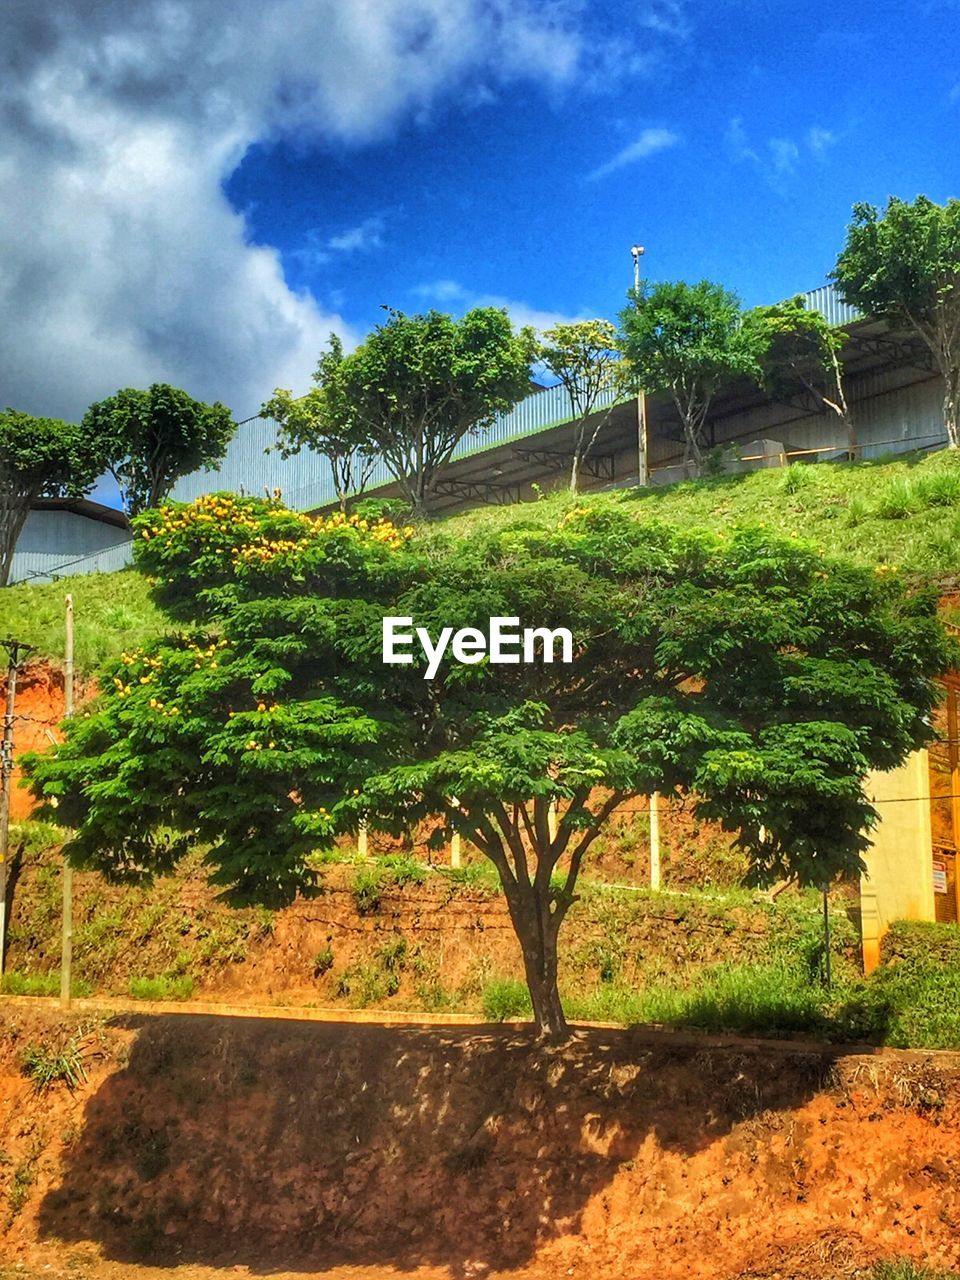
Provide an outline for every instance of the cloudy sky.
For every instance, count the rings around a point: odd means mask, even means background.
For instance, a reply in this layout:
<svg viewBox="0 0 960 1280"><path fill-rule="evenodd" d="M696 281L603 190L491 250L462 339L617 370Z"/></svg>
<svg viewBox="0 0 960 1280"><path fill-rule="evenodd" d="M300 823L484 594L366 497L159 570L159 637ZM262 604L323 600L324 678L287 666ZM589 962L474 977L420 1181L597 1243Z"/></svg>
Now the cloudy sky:
<svg viewBox="0 0 960 1280"><path fill-rule="evenodd" d="M616 315L631 280L630 244L646 244L645 268L653 278L714 278L736 289L749 304L819 285L833 264L853 202L924 192L938 200L960 194L960 9L955 0L839 4L832 0L329 0L3 0L0 24L0 402L39 414L72 416L118 387L167 380L249 417L277 384L304 391L318 351L332 328L354 343L382 316L379 306L460 311L477 302L505 304L517 320L545 324L558 316Z"/></svg>

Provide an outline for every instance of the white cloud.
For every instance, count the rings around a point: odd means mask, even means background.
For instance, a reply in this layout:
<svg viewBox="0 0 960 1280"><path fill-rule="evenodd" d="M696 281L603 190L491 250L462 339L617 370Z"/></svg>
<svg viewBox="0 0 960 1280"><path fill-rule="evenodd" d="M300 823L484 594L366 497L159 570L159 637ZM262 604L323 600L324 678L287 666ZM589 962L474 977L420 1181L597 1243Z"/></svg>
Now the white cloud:
<svg viewBox="0 0 960 1280"><path fill-rule="evenodd" d="M451 279L440 279L418 285L411 292L420 305L449 309L454 312L461 313L475 307L495 307L505 309L516 327L531 326L539 332L558 324L584 318L583 314L576 316L537 308L526 302L509 299L498 295L478 293Z"/></svg>
<svg viewBox="0 0 960 1280"><path fill-rule="evenodd" d="M768 143L771 158L773 175L776 179L793 173L800 158L800 150L796 143L789 139L783 138L771 138Z"/></svg>
<svg viewBox="0 0 960 1280"><path fill-rule="evenodd" d="M675 146L681 141L677 134L665 128L646 128L636 141L626 146L608 161L592 171L587 176L587 181L597 181L622 168L664 150Z"/></svg>
<svg viewBox="0 0 960 1280"><path fill-rule="evenodd" d="M736 163L746 163L752 166L776 189L782 193L804 159L804 148L792 138L779 136L771 137L761 146L754 145L740 116L730 120L724 136L724 146L729 157ZM814 158L821 159L838 140L838 134L818 124L809 128L803 140L804 147Z"/></svg>
<svg viewBox="0 0 960 1280"><path fill-rule="evenodd" d="M251 244L245 219L231 208L222 186L252 144L294 133L354 146L388 134L401 119L422 114L465 85L499 94L522 77L559 90L578 83L605 49L584 0L272 0L235 0L227 7L219 0L7 0L0 64L0 400L37 413L78 416L88 403L120 387L167 379L204 398L222 398L240 415L253 411L273 386L303 387L331 328L352 339L344 318L312 296L288 288L276 250ZM309 246L318 254L375 248L379 231L372 219ZM638 30L649 12L667 22L675 5L647 0L635 16Z"/></svg>
<svg viewBox="0 0 960 1280"><path fill-rule="evenodd" d="M823 154L838 141L837 136L832 130L818 126L812 126L807 133L807 144L812 152L818 156Z"/></svg>
<svg viewBox="0 0 960 1280"><path fill-rule="evenodd" d="M330 249L339 252L365 252L384 248L385 219L379 214L367 218L357 225L329 239L327 243Z"/></svg>
<svg viewBox="0 0 960 1280"><path fill-rule="evenodd" d="M760 165L760 156L750 143L741 117L734 117L730 122L724 137L724 145L731 158L736 161L747 161Z"/></svg>

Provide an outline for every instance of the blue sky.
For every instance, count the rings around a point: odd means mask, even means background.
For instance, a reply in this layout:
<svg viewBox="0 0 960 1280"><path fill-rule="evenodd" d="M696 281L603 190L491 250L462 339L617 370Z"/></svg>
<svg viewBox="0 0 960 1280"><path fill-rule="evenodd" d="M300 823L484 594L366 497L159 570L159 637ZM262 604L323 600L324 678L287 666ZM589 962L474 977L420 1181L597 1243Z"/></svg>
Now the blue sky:
<svg viewBox="0 0 960 1280"><path fill-rule="evenodd" d="M29 412L71 417L119 387L165 380L249 416L277 385L305 391L321 345L333 329L351 346L382 318L381 303L411 311L434 306L458 312L478 302L504 304L519 323L618 313L631 280L630 244L642 242L651 278L715 278L753 305L821 284L839 251L853 202L925 193L940 201L960 193L960 9L956 0L830 4L816 0L641 0L603 5L578 0L253 0L72 0L5 0L0 75L0 397Z"/></svg>
<svg viewBox="0 0 960 1280"><path fill-rule="evenodd" d="M360 146L284 140L253 146L226 185L230 201L246 214L254 238L281 249L285 276L292 288L310 290L362 332L377 322L380 302L410 310L432 305L457 311L477 300L509 300L518 315L615 315L631 279L630 245L637 239L648 249L643 266L651 278L713 278L735 289L748 305L821 284L836 258L853 202L925 193L940 201L960 192L960 82L957 9L950 5L844 4L704 3L678 10L672 33L631 27L634 4L608 5L604 28L631 36L632 51L646 63L634 72L611 68L607 85L593 78L586 89L525 83L504 94L460 85L423 117L404 119L387 136Z"/></svg>

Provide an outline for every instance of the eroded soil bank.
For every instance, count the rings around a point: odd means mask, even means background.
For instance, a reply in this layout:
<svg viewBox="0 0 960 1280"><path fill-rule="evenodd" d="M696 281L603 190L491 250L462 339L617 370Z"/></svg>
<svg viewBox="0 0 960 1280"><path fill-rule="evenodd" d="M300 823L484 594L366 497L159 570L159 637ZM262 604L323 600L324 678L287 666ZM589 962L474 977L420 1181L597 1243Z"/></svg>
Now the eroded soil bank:
<svg viewBox="0 0 960 1280"><path fill-rule="evenodd" d="M843 1053L811 1047L732 1044L646 1032L581 1031L565 1049L542 1052L518 1028L407 1028L183 1015L125 1015L85 1028L81 1046L89 1077L73 1094L59 1082L40 1095L20 1067L29 1043L55 1052L77 1029L77 1019L45 1010L6 1009L0 1011L0 1255L6 1265L93 1277L205 1277L227 1273L363 1278L510 1275L528 1280L576 1275L593 1280L761 1277L854 1277L878 1258L907 1256L946 1268L960 1265L960 1055Z"/></svg>

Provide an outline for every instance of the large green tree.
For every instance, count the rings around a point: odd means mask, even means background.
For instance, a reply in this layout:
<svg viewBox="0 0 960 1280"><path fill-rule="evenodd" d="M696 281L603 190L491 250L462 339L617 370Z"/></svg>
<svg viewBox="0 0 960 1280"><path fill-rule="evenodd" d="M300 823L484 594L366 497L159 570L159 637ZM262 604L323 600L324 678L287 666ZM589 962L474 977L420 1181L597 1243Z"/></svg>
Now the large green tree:
<svg viewBox="0 0 960 1280"><path fill-rule="evenodd" d="M263 404L260 415L273 417L280 425L278 447L284 459L293 456L308 447L326 457L330 467L335 491L341 511L346 511L349 498L361 496L377 460L377 455L359 420L352 409L344 385L344 358L342 342L336 334L330 334L328 350L322 353L312 376L314 387L303 396L295 397L288 389L276 388L272 398Z"/></svg>
<svg viewBox="0 0 960 1280"><path fill-rule="evenodd" d="M855 204L845 244L832 275L843 298L866 314L888 320L893 327L917 334L927 346L944 381L942 412L950 448L960 447L960 235L960 201L952 199L942 206L921 195L912 203L891 197L883 213L868 203Z"/></svg>
<svg viewBox="0 0 960 1280"><path fill-rule="evenodd" d="M683 459L701 471L706 443L705 429L713 399L719 389L741 375L758 376L758 355L755 332L742 326L743 314L737 296L714 282L704 281L692 285L685 282L642 283L631 295L631 302L621 313L620 349L629 361L636 388L670 395L682 423L685 450Z"/></svg>
<svg viewBox="0 0 960 1280"><path fill-rule="evenodd" d="M418 316L390 310L387 321L375 329L360 347L345 358L339 377L340 409L360 433L366 449L381 456L413 511L418 517L428 510L440 472L465 434L485 431L499 413L507 412L530 391L530 365L536 355L536 340L530 328L515 332L505 311L487 307L470 310L459 320L435 311Z"/></svg>
<svg viewBox="0 0 960 1280"><path fill-rule="evenodd" d="M892 767L928 736L934 678L951 656L930 594L909 595L894 574L876 574L824 559L807 547L746 531L728 538L641 523L616 501L572 510L558 522L535 526L528 517L464 538L341 516L315 521L254 500L221 496L148 515L137 522L137 562L156 579L168 605L196 625L124 657L105 676L102 702L89 717L73 721L58 753L32 760L33 787L76 832L67 849L74 864L137 879L169 868L193 839L206 842L213 880L233 899L281 902L313 885L307 855L361 823L396 833L417 819L439 818L438 836L459 831L497 867L517 936L540 1035L560 1040L567 1032L557 984L557 941L591 845L616 805L637 794L685 790L699 809L736 833L756 883L786 877L817 885L858 871L873 813L863 785L868 769ZM483 641L498 626L509 635L525 627L570 630L570 653L535 637L527 662L521 645L504 641L499 662ZM383 630L388 615L411 637L406 664L384 663ZM446 627L463 632L430 668L420 653L414 627L436 643Z"/></svg>
<svg viewBox="0 0 960 1280"><path fill-rule="evenodd" d="M8 408L0 413L0 586L7 586L15 549L32 504L41 498L81 497L88 493L104 470L109 456L109 442L102 433L56 419L37 417Z"/></svg>
<svg viewBox="0 0 960 1280"><path fill-rule="evenodd" d="M165 498L179 478L201 468L211 470L223 457L236 428L229 410L218 402L211 405L193 399L186 392L165 384L153 384L148 390L122 389L106 399L89 406L82 425L99 439L110 440L109 468L120 488L125 508L130 516L156 506Z"/></svg>
<svg viewBox="0 0 960 1280"><path fill-rule="evenodd" d="M601 318L558 324L544 331L538 354L540 362L559 380L567 395L571 412L573 429L569 484L570 493L578 493L581 470L626 383L627 367L617 351L617 331L612 323Z"/></svg>
<svg viewBox="0 0 960 1280"><path fill-rule="evenodd" d="M788 400L799 395L818 412L834 414L845 432L849 457L855 457L857 444L855 429L845 394L843 365L840 358L845 336L843 330L831 325L823 314L806 306L803 296L799 295L774 305L756 308L746 313L743 322L757 361L759 380L766 391L776 399Z"/></svg>

